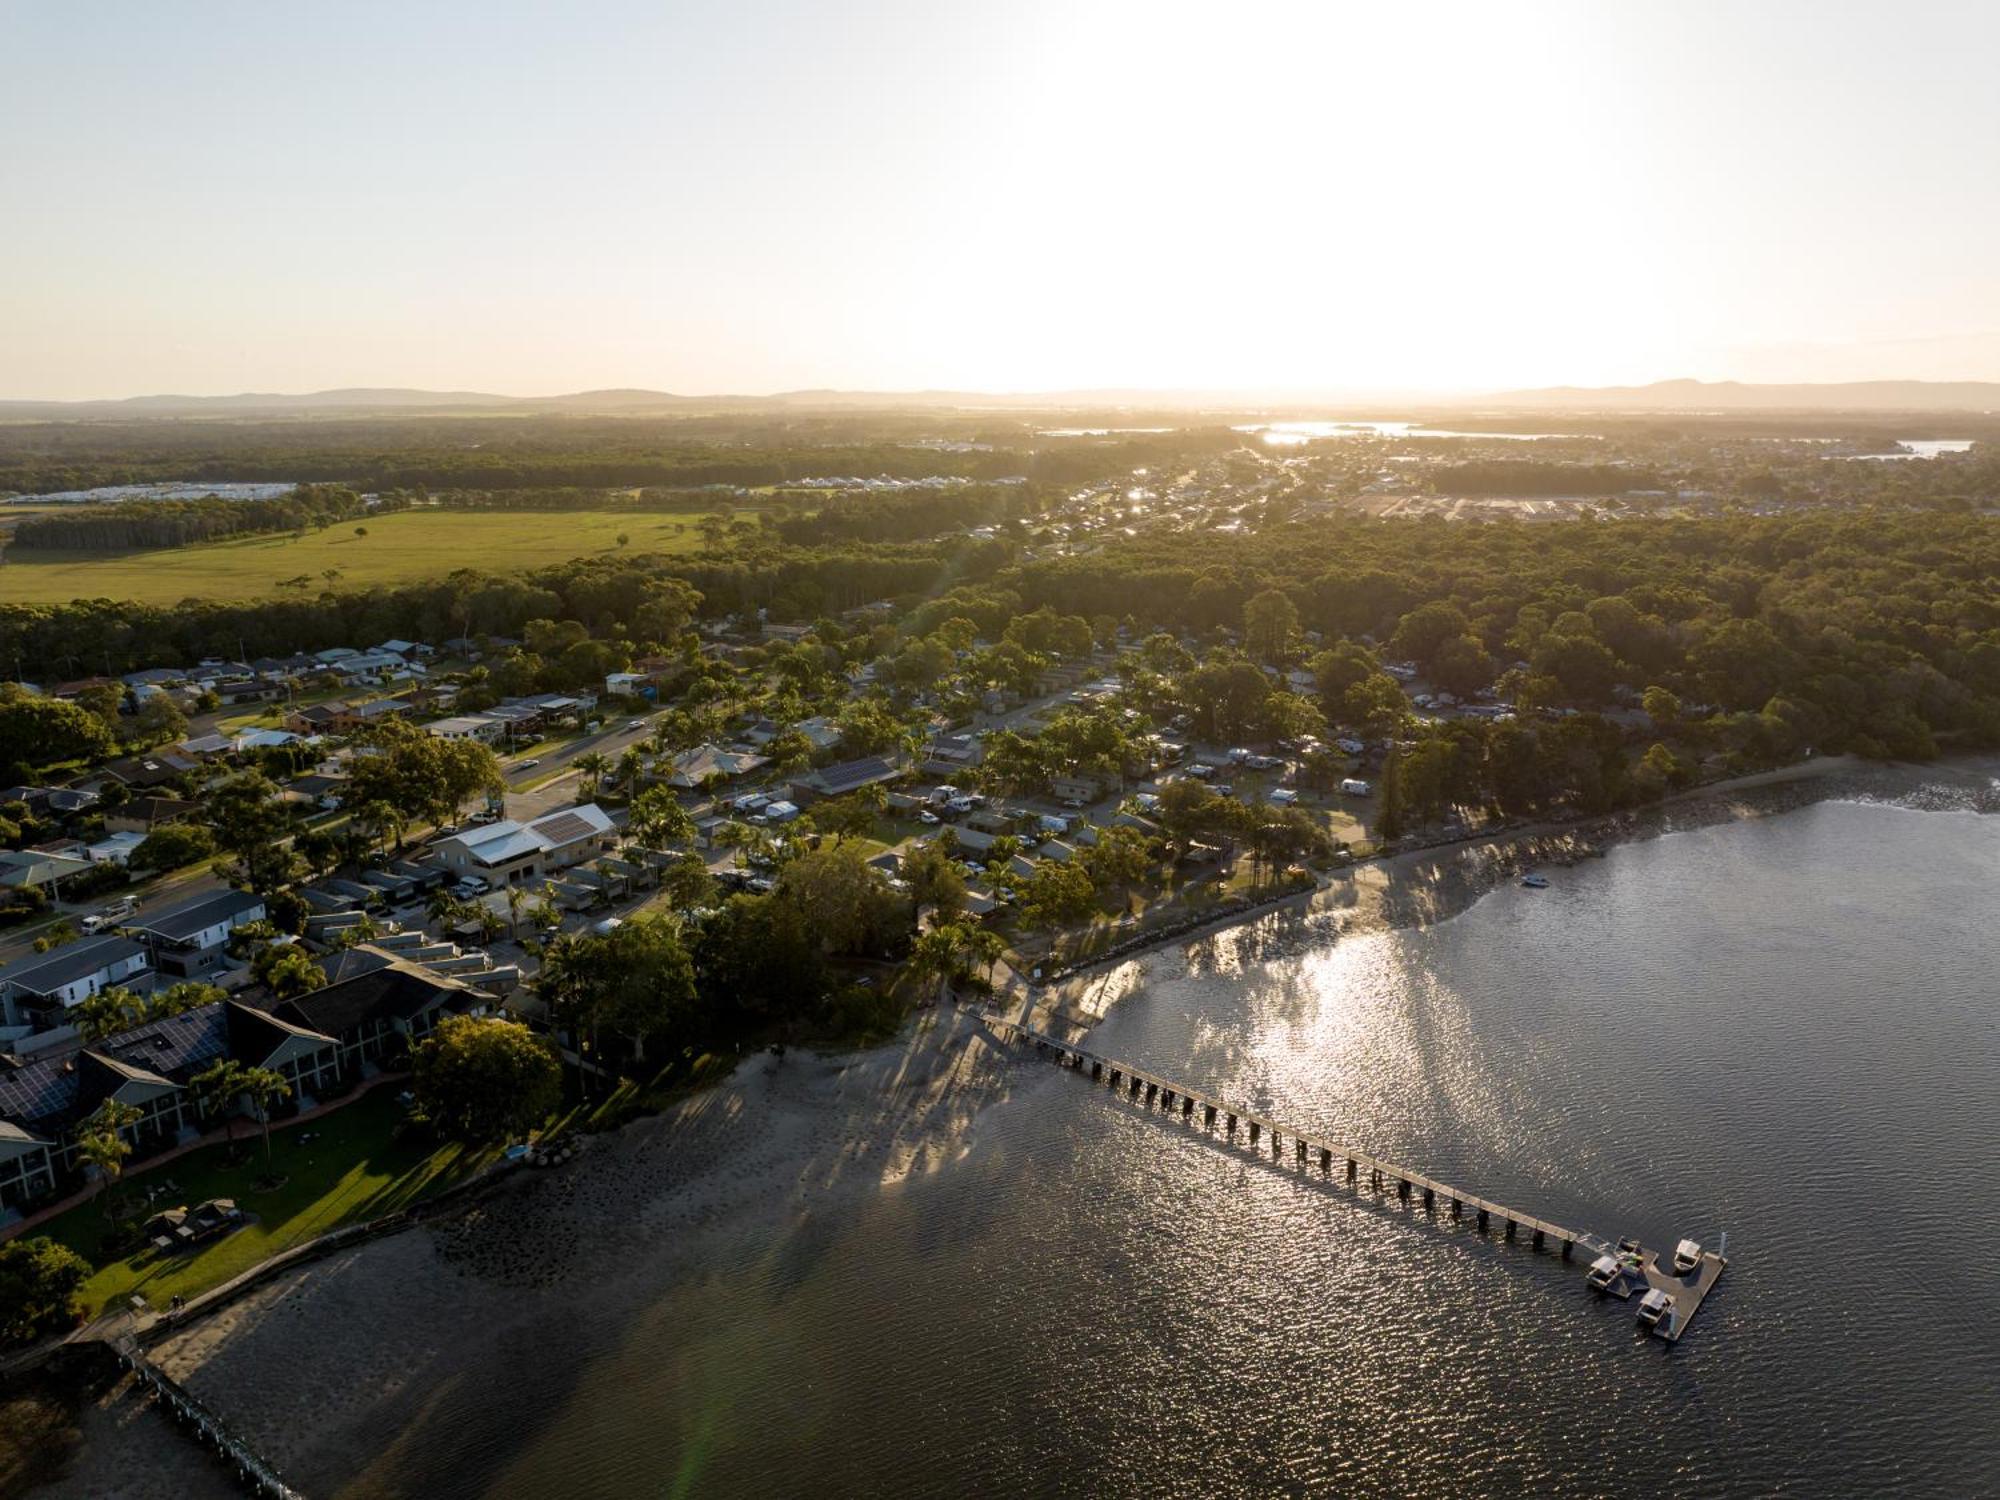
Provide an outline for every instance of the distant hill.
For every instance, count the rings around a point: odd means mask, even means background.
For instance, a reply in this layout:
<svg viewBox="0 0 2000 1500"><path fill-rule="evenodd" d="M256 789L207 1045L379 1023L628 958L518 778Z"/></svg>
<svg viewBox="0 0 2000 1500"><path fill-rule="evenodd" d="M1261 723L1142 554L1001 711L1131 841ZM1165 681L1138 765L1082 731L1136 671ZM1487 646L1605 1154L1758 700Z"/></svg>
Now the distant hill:
<svg viewBox="0 0 2000 1500"><path fill-rule="evenodd" d="M1764 384L1676 379L1639 386L1605 387L1556 387L1498 393L1478 400L1477 405L1586 410L1754 411L1758 410L1919 411L2000 412L2000 382L1875 381L1819 384Z"/></svg>
<svg viewBox="0 0 2000 1500"><path fill-rule="evenodd" d="M2000 382L1875 381L1840 384L1759 384L1679 379L1623 388L1566 386L1455 397L1405 395L1112 389L1030 392L796 390L762 395L727 394L685 395L640 388L603 389L535 397L405 388L347 388L307 393L249 393L220 396L154 395L95 401L0 400L0 420L112 418L286 416L445 413L705 414L742 412L919 409L1032 412L1139 410L1152 412L1329 411L1405 416L1418 410L1565 410L1579 412L1954 411L2000 413Z"/></svg>
<svg viewBox="0 0 2000 1500"><path fill-rule="evenodd" d="M999 409L1026 411L1145 409L1251 409L1257 403L1243 394L1122 390L1059 392L989 393L941 390L882 392L812 389L756 395L734 394L684 395L639 388L604 389L536 397L523 397L465 391L434 392L407 388L350 388L300 394L254 393L220 396L155 395L91 401L0 400L0 419L47 419L394 413L447 412L632 414L673 412L702 413L768 410Z"/></svg>

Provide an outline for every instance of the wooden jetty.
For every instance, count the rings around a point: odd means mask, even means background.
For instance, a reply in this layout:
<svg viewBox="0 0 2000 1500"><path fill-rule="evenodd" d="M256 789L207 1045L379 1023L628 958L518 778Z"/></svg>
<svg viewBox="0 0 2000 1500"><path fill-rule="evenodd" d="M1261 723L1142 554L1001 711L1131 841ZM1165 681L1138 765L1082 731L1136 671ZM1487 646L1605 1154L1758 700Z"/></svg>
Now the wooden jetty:
<svg viewBox="0 0 2000 1500"><path fill-rule="evenodd" d="M1101 1055L1022 1024L988 1016L983 1019L1000 1036L1018 1045L1031 1045L1057 1065L1106 1084L1111 1092L1208 1131L1219 1127L1233 1140L1242 1132L1252 1150L1268 1150L1274 1162L1285 1160L1288 1146L1293 1162L1303 1170L1315 1162L1324 1177L1339 1173L1359 1192L1364 1177L1371 1192L1392 1193L1405 1204L1419 1198L1428 1212L1445 1203L1453 1221L1472 1221L1482 1234L1498 1225L1505 1241L1525 1240L1532 1249L1556 1251L1567 1261L1580 1246L1601 1257L1632 1253L1593 1233L1561 1225L1326 1139L1324 1135L1230 1104L1149 1071ZM1644 1275L1646 1286L1666 1293L1672 1311L1653 1331L1670 1342L1677 1342L1728 1262L1708 1252L1689 1281L1659 1269L1657 1253L1639 1248L1637 1272ZM1635 1288L1626 1285L1617 1295L1628 1297Z"/></svg>
<svg viewBox="0 0 2000 1500"><path fill-rule="evenodd" d="M154 1390L164 1409L198 1441L212 1447L223 1462L234 1469L236 1480L247 1493L262 1500L303 1500L302 1496L283 1481L272 1466L214 1412L149 1359L133 1339L121 1338L111 1346L139 1380Z"/></svg>

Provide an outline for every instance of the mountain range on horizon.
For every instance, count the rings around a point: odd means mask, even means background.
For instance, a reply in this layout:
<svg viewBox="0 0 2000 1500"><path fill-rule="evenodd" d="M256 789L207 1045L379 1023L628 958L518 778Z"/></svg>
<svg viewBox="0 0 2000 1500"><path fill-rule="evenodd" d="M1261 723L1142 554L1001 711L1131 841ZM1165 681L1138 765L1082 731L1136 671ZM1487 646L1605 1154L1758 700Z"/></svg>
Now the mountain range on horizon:
<svg viewBox="0 0 2000 1500"><path fill-rule="evenodd" d="M1000 393L941 390L882 392L813 389L757 395L688 395L637 388L611 388L535 397L395 387L350 387L306 393L247 393L211 396L164 394L76 401L0 399L0 418L146 417L388 413L565 412L607 415L736 411L925 408L1068 410L1123 408L1252 410L1361 409L1501 410L1512 409L1637 412L1862 411L2000 412L2000 382L1895 380L1774 384L1680 378L1632 386L1558 386L1458 396L1348 397L1125 389Z"/></svg>

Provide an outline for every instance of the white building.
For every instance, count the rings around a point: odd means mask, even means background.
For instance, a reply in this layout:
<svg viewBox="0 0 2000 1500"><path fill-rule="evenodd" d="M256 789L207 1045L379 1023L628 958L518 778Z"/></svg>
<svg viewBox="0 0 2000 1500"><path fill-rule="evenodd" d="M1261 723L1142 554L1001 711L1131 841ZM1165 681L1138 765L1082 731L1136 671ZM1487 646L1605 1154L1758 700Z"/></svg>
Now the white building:
<svg viewBox="0 0 2000 1500"><path fill-rule="evenodd" d="M508 820L477 827L437 840L430 847L433 857L448 868L463 875L476 875L495 886L527 882L611 852L617 841L611 818L594 803L549 813L526 824Z"/></svg>
<svg viewBox="0 0 2000 1500"><path fill-rule="evenodd" d="M203 975L223 966L223 946L238 927L265 919L267 912L263 899L253 893L232 889L211 892L124 923L126 931L146 944L157 967L182 978Z"/></svg>
<svg viewBox="0 0 2000 1500"><path fill-rule="evenodd" d="M147 971L147 952L137 943L123 936L88 937L0 969L0 1004L4 1004L6 1024L21 1026L30 1012L52 1012L76 1006L107 987L117 985Z"/></svg>

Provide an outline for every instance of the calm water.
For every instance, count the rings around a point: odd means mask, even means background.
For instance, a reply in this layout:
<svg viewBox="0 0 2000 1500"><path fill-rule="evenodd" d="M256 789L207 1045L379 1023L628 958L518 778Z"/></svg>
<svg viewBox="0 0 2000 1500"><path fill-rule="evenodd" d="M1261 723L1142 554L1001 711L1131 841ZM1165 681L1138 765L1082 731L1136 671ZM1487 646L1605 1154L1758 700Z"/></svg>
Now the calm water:
<svg viewBox="0 0 2000 1500"><path fill-rule="evenodd" d="M1995 992L2000 819L1842 804L1625 847L1534 892L1508 887L1441 927L1247 957L1226 946L1162 971L1098 1030L1095 1047L1317 1126L1566 1223L1663 1245L1728 1229L1733 1267L1677 1350L1636 1336L1628 1305L1592 1300L1574 1266L1348 1197L1111 1101L1076 1078L1029 1062L957 1167L675 1290L511 1437L509 1458L425 1475L424 1494L551 1495L1487 1494L1974 1495L2000 1491L2000 1011Z"/></svg>

